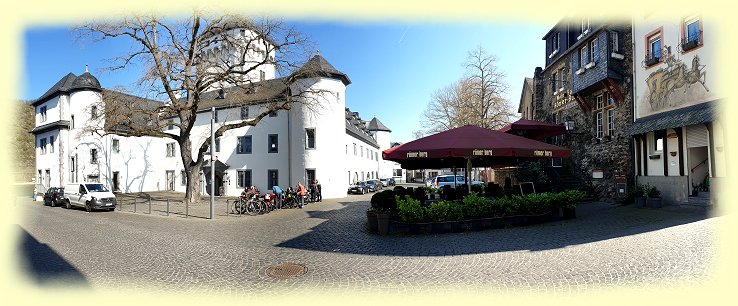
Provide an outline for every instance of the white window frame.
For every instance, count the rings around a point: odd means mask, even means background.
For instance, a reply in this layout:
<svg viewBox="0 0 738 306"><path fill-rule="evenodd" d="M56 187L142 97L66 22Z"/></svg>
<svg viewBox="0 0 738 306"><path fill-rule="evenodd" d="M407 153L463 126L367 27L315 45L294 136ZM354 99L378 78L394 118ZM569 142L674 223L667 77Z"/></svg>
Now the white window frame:
<svg viewBox="0 0 738 306"><path fill-rule="evenodd" d="M614 108L610 108L606 110L607 112L607 135L612 137L614 135L615 123L614 125L615 117L615 110Z"/></svg>
<svg viewBox="0 0 738 306"><path fill-rule="evenodd" d="M317 141L316 136L316 128L306 128L305 131L305 149L312 150L312 149L316 149L317 144L316 141ZM310 144L310 133L312 130L312 147Z"/></svg>
<svg viewBox="0 0 738 306"><path fill-rule="evenodd" d="M618 53L620 52L619 47L619 36L617 32L615 31L610 31L610 40L611 52L614 53Z"/></svg>
<svg viewBox="0 0 738 306"><path fill-rule="evenodd" d="M47 106L41 106L40 109L40 116L41 114L40 122L45 122L47 119Z"/></svg>
<svg viewBox="0 0 738 306"><path fill-rule="evenodd" d="M252 135L243 135L245 136L241 136L237 137L237 143L236 154L252 154L253 148L253 140ZM247 152L244 145L247 138L249 143L250 143L249 149Z"/></svg>
<svg viewBox="0 0 738 306"><path fill-rule="evenodd" d="M120 144L119 139L113 137L111 147L113 153L119 153L120 151Z"/></svg>
<svg viewBox="0 0 738 306"><path fill-rule="evenodd" d="M166 157L175 157L175 142L171 142L166 144Z"/></svg>
<svg viewBox="0 0 738 306"><path fill-rule="evenodd" d="M42 155L47 153L46 144L47 146L47 139L45 138L41 138L39 141L39 146L41 150L40 150Z"/></svg>
<svg viewBox="0 0 738 306"><path fill-rule="evenodd" d="M54 136L49 136L49 153L54 153L54 140L55 140Z"/></svg>
<svg viewBox="0 0 738 306"><path fill-rule="evenodd" d="M253 178L251 169L238 169L237 172L237 188L242 189L248 188L253 182ZM248 177L249 184L246 184L246 178Z"/></svg>

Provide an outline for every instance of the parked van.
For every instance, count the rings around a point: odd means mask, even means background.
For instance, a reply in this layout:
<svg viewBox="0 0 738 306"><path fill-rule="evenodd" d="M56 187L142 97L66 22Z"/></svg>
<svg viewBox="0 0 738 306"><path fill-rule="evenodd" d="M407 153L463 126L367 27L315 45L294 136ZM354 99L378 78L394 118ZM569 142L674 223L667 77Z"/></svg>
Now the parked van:
<svg viewBox="0 0 738 306"><path fill-rule="evenodd" d="M114 210L116 205L116 200L115 195L102 184L98 183L76 183L72 184L67 184L65 188L65 200L66 208L70 208L73 206L84 207L88 212L94 210L102 209L103 210Z"/></svg>
<svg viewBox="0 0 738 306"><path fill-rule="evenodd" d="M454 183L454 175L441 175L433 178L431 182L430 181L430 186L433 187L441 188L444 186L448 185L452 187L453 188L455 184L460 185L465 184L465 179L463 175L456 175L456 183Z"/></svg>

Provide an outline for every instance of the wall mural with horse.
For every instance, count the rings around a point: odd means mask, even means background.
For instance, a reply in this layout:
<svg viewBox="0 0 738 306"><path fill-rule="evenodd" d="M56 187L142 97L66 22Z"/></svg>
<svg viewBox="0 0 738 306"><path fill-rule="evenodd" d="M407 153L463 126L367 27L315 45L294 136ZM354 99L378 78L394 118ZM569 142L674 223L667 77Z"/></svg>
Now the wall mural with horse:
<svg viewBox="0 0 738 306"><path fill-rule="evenodd" d="M645 81L647 86L646 92L641 97L639 112L640 117L647 116L656 113L708 101L710 91L706 83L706 65L700 63L700 57L696 53L691 60L691 67L688 67L682 59L674 56L671 52L671 47L665 47L662 53L664 58L660 67L649 74Z"/></svg>

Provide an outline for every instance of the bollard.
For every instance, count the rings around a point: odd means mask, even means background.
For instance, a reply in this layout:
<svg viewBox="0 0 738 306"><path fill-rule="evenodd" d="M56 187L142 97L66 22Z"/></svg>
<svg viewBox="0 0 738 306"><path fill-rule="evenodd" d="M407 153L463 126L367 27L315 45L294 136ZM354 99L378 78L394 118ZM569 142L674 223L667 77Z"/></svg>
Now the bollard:
<svg viewBox="0 0 738 306"><path fill-rule="evenodd" d="M188 217L188 213L189 203L188 201L185 201L186 210L185 215L186 219Z"/></svg>
<svg viewBox="0 0 738 306"><path fill-rule="evenodd" d="M151 197L152 196L148 195L148 214L151 214Z"/></svg>
<svg viewBox="0 0 738 306"><path fill-rule="evenodd" d="M134 200L134 213L138 212L137 211L137 197L135 197Z"/></svg>
<svg viewBox="0 0 738 306"><path fill-rule="evenodd" d="M167 199L167 204L166 211L166 215L169 216L169 207L170 203L168 197Z"/></svg>

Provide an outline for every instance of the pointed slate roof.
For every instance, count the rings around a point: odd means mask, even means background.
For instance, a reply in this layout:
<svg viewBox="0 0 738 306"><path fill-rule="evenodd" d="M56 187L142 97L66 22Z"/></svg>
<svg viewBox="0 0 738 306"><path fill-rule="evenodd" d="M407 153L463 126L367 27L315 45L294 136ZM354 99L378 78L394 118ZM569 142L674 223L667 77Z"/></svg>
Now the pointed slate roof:
<svg viewBox="0 0 738 306"><path fill-rule="evenodd" d="M369 122L368 129L370 131L383 131L390 132L392 131L383 124L375 117Z"/></svg>
<svg viewBox="0 0 738 306"><path fill-rule="evenodd" d="M44 102L61 93L68 93L80 90L91 89L100 91L101 89L99 82L96 78L87 72L86 72L81 76L79 77L72 73L68 74L61 79L39 98L32 102L32 106L36 106Z"/></svg>
<svg viewBox="0 0 738 306"><path fill-rule="evenodd" d="M333 67L328 61L319 54L316 54L302 67L294 74L299 78L307 78L316 76L320 76L338 79L342 81L345 85L349 85L351 82L347 75Z"/></svg>

